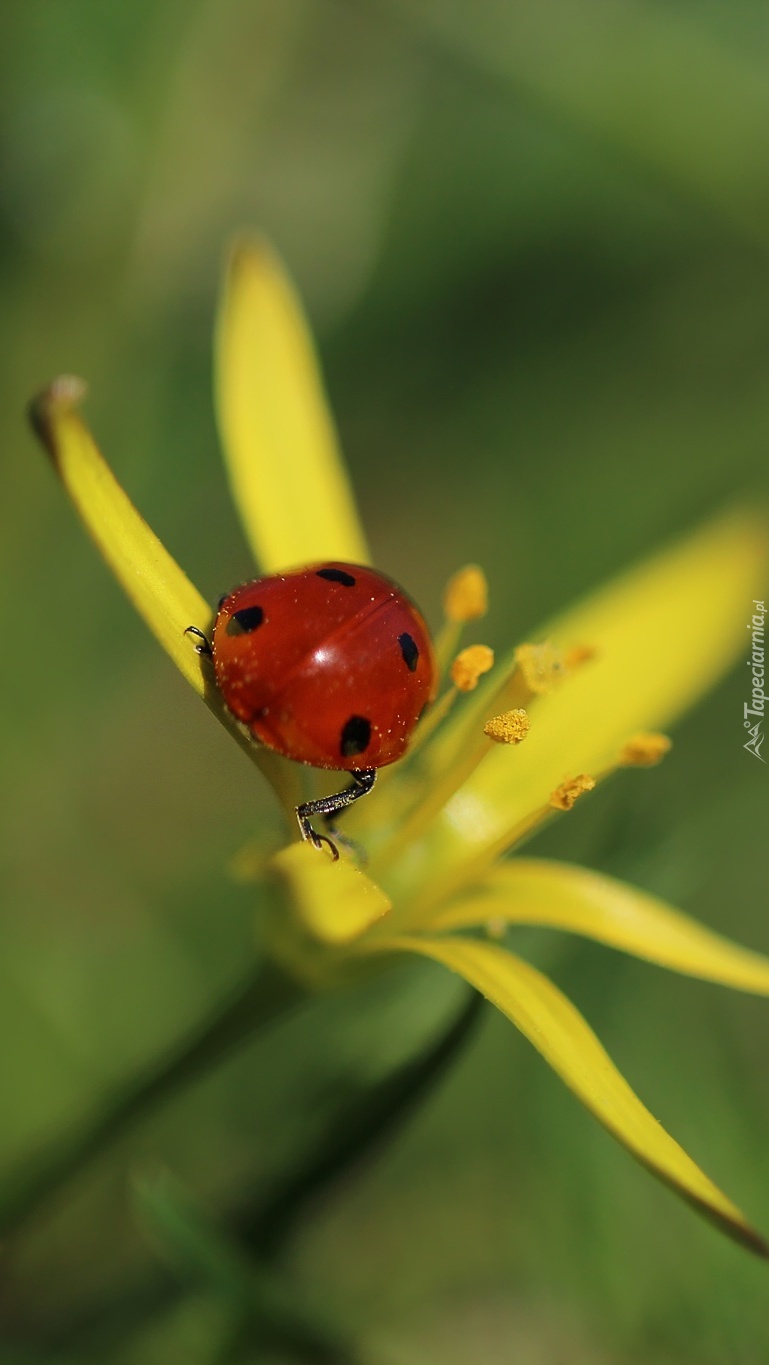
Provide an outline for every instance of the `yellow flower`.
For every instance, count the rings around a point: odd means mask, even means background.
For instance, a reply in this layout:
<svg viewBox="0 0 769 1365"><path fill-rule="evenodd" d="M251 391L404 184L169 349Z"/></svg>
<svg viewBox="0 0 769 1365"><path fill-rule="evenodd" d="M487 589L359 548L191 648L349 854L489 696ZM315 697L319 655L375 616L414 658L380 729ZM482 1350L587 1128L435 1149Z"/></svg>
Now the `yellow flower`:
<svg viewBox="0 0 769 1365"><path fill-rule="evenodd" d="M76 408L85 391L80 381L62 377L33 403L33 421L91 535L130 597L187 680L270 780L291 821L295 839L263 869L277 890L268 931L270 952L307 989L326 989L403 953L425 956L462 975L516 1024L588 1109L647 1167L744 1245L766 1256L769 1246L638 1100L577 1010L544 975L495 941L512 925L543 925L577 933L667 968L748 991L769 995L769 960L730 943L645 893L590 870L528 857L499 861L547 820L558 818L619 765L653 766L670 746L658 728L667 725L721 673L742 641L742 614L767 557L763 529L748 515L732 514L665 551L543 627L533 644L521 646L491 668L492 652L479 645L463 651L450 684L418 732L411 752L349 816L348 828L370 855L365 875L348 857L335 862L299 838L292 811L297 800L296 767L254 744L226 709L186 629L210 630L213 612L146 525L107 468ZM366 562L368 555L326 406L311 341L298 301L279 263L264 243L242 242L232 254L217 330L216 385L220 426L233 493L263 573L324 559ZM454 579L445 596L447 623L436 645L445 668L450 666L463 624L485 611L484 577L473 565Z"/></svg>

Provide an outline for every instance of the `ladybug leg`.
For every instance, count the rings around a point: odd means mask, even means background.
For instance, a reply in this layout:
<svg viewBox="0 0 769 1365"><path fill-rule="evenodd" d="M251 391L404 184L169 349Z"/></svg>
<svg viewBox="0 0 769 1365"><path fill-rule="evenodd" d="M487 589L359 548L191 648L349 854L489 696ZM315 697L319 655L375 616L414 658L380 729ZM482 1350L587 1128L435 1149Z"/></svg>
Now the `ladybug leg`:
<svg viewBox="0 0 769 1365"><path fill-rule="evenodd" d="M306 802L297 806L296 811L303 839L311 841L316 848L321 848L324 843L328 845L335 860L339 857L338 850L332 839L324 835L319 835L312 825L311 816L322 815L328 830L347 845L351 842L338 835L335 827L334 818L348 806L372 790L376 779L376 769L351 770L352 783L342 791L313 801Z"/></svg>
<svg viewBox="0 0 769 1365"><path fill-rule="evenodd" d="M190 634L198 638L202 642L194 646L199 655L208 657L212 656L212 648L208 639L204 633L195 626L190 626L185 629L185 634Z"/></svg>

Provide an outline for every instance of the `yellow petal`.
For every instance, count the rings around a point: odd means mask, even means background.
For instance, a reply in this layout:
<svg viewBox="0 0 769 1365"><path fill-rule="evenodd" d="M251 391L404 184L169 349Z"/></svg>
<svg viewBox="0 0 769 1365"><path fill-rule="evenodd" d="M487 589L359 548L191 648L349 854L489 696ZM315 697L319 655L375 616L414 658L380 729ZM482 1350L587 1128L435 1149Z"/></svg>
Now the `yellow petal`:
<svg viewBox="0 0 769 1365"><path fill-rule="evenodd" d="M54 466L94 542L145 621L199 696L205 696L206 684L201 662L186 628L191 625L206 632L213 616L210 608L136 510L103 459L88 429L75 409L87 392L83 382L67 375L53 382L31 405L32 422L52 458Z"/></svg>
<svg viewBox="0 0 769 1365"><path fill-rule="evenodd" d="M768 559L765 525L748 514L736 514L712 523L690 538L636 568L537 632L565 651L578 642L596 649L593 661L564 680L552 694L538 698L531 711L531 729L525 744L515 750L494 747L449 803L428 834L424 853L427 860L449 868L489 849L536 810L547 806L550 794L565 778L581 772L597 774L618 761L625 740L636 732L664 728L715 681L748 640L745 625ZM433 760L437 767L483 726L488 708L488 692L481 689L465 703L464 714L448 723L446 736L436 737Z"/></svg>
<svg viewBox="0 0 769 1365"><path fill-rule="evenodd" d="M140 614L191 686L265 774L287 807L293 804L283 762L267 751L256 747L225 708L213 678L196 651L193 638L185 632L191 624L204 632L208 630L214 613L134 507L105 462L76 408L87 390L82 380L67 375L56 380L32 402L30 413L33 426L43 442L70 497L96 545Z"/></svg>
<svg viewBox="0 0 769 1365"><path fill-rule="evenodd" d="M329 559L367 564L369 554L339 450L311 338L299 300L279 260L264 242L240 241L233 251L225 284L216 333L215 379L218 420L232 489L248 537L262 571L272 573L293 566Z"/></svg>
<svg viewBox="0 0 769 1365"><path fill-rule="evenodd" d="M288 891L290 905L313 937L327 944L338 945L353 941L390 911L391 903L380 888L344 857L335 862L322 850L318 850L305 842L289 845L271 860L270 866Z"/></svg>
<svg viewBox="0 0 769 1365"><path fill-rule="evenodd" d="M484 925L493 922L544 926L573 932L675 971L758 994L769 995L769 958L735 944L646 893L613 878L576 866L543 860L518 858L491 871L471 893L428 914L422 927L441 930Z"/></svg>
<svg viewBox="0 0 769 1365"><path fill-rule="evenodd" d="M467 939L428 939L402 937L381 943L383 949L412 951L432 958L464 977L513 1021L588 1110L644 1165L735 1239L758 1254L769 1258L769 1245L746 1222L742 1213L708 1178L652 1116L625 1081L582 1016L550 980L528 964L499 947Z"/></svg>

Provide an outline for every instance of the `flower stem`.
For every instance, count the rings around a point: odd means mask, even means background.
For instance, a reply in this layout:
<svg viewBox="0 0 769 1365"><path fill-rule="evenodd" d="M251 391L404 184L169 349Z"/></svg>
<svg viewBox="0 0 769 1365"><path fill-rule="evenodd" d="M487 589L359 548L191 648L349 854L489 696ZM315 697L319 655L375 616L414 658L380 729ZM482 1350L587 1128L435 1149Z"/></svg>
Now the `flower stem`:
<svg viewBox="0 0 769 1365"><path fill-rule="evenodd" d="M162 1058L148 1066L83 1123L51 1143L6 1179L0 1191L0 1233L6 1234L20 1228L39 1208L150 1112L188 1084L200 1078L212 1066L303 997L301 987L270 964L255 970L188 1035Z"/></svg>
<svg viewBox="0 0 769 1365"><path fill-rule="evenodd" d="M365 1086L341 1110L308 1153L306 1161L287 1173L259 1206L241 1218L237 1229L244 1244L263 1261L276 1259L310 1206L321 1198L337 1180L387 1144L427 1099L469 1040L482 1015L485 999L473 989L463 999L459 1009L438 1038L372 1086Z"/></svg>
<svg viewBox="0 0 769 1365"><path fill-rule="evenodd" d="M474 990L462 998L459 1008L438 1036L422 1051L401 1063L372 1086L362 1086L331 1118L325 1130L313 1139L303 1159L272 1188L231 1211L225 1222L226 1233L243 1254L253 1256L253 1270L266 1275L300 1227L303 1218L350 1170L378 1154L428 1098L472 1037L486 1001ZM86 1303L63 1323L44 1326L34 1339L35 1348L65 1352L76 1347L87 1352L97 1341L103 1354L116 1339L122 1343L171 1306L182 1291L181 1281L156 1269L150 1277L144 1274L95 1302ZM348 1356L338 1352L334 1365L355 1365L354 1351Z"/></svg>

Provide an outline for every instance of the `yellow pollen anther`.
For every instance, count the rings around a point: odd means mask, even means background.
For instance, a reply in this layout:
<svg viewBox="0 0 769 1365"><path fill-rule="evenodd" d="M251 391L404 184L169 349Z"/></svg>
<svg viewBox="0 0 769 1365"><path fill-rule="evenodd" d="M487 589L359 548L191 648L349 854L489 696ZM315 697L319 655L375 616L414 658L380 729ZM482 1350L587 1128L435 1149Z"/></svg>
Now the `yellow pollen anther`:
<svg viewBox="0 0 769 1365"><path fill-rule="evenodd" d="M528 733L530 726L530 720L526 711L520 707L505 712L491 718L484 726L484 734L493 741L499 743L516 745L522 741Z"/></svg>
<svg viewBox="0 0 769 1365"><path fill-rule="evenodd" d="M478 565L468 565L453 575L448 583L444 595L443 606L446 619L453 623L463 623L485 616L488 606L488 590L486 577Z"/></svg>
<svg viewBox="0 0 769 1365"><path fill-rule="evenodd" d="M657 732L640 732L629 739L623 747L620 757L620 764L627 766L649 767L657 765L669 751L673 742L664 734Z"/></svg>
<svg viewBox="0 0 769 1365"><path fill-rule="evenodd" d="M538 644L526 643L518 647L515 654L515 659L526 686L531 693L536 695L547 694L564 678L565 666L562 654L549 641Z"/></svg>
<svg viewBox="0 0 769 1365"><path fill-rule="evenodd" d="M549 804L552 808L563 811L571 810L578 799L586 792L595 788L596 784L595 779L585 773L564 782L554 790L549 799Z"/></svg>
<svg viewBox="0 0 769 1365"><path fill-rule="evenodd" d="M494 652L490 647L480 644L467 647L458 654L451 665L450 676L454 685L459 691L468 692L475 689L480 677L491 669L494 663Z"/></svg>

